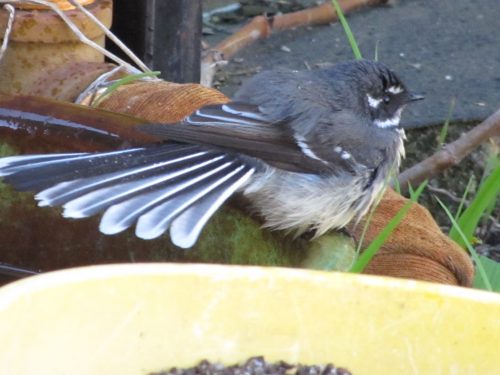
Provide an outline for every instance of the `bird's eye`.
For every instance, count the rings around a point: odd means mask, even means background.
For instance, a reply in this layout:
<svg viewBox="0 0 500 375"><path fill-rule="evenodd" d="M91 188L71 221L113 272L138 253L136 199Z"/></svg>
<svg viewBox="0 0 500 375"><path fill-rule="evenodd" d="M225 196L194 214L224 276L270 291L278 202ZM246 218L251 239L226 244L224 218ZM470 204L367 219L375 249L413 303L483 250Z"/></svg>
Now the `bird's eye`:
<svg viewBox="0 0 500 375"><path fill-rule="evenodd" d="M385 95L382 100L383 100L384 104L388 104L390 101L390 96L386 95Z"/></svg>

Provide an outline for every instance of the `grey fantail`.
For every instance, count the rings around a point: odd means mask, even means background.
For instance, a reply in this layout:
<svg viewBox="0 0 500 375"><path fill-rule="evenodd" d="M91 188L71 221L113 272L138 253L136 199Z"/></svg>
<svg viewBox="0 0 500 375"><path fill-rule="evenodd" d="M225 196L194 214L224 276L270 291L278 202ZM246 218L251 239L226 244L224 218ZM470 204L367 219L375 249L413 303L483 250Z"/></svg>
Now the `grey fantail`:
<svg viewBox="0 0 500 375"><path fill-rule="evenodd" d="M244 84L229 103L202 107L178 123L142 125L141 130L165 140L154 145L108 152L14 156L0 159L0 174L6 182L23 191L35 191L40 206L63 206L65 218L82 218L103 212L99 230L106 234L116 234L136 224L136 236L146 239L156 238L169 229L171 240L177 246L188 248L195 244L205 224L218 208L236 191L247 196L256 212L263 217L266 227L303 233L310 230L318 236L333 228L340 228L364 215L383 190L391 170L396 170L404 153L404 131L400 125L401 114L406 104L421 97L412 95L398 77L384 65L378 62L360 60L340 63L326 68L304 71L270 71L259 73Z"/></svg>

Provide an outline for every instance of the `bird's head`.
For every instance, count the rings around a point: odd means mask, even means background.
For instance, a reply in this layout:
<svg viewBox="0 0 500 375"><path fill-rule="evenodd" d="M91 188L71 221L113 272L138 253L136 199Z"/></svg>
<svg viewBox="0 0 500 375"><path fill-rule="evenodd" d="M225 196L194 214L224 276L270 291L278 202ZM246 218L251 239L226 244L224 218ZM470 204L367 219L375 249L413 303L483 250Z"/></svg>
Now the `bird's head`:
<svg viewBox="0 0 500 375"><path fill-rule="evenodd" d="M364 102L374 125L380 128L395 128L400 126L400 121L403 109L409 103L414 101L424 99L421 95L412 94L401 80L395 73L382 63L371 61L359 61L360 69L363 70L366 77L361 88Z"/></svg>
<svg viewBox="0 0 500 375"><path fill-rule="evenodd" d="M406 86L395 73L382 63L368 60L357 60L338 64L334 68L346 82L356 98L356 102L361 111L370 117L373 125L379 128L399 128L402 111L408 103L418 100L423 99L423 96L413 94L408 90Z"/></svg>

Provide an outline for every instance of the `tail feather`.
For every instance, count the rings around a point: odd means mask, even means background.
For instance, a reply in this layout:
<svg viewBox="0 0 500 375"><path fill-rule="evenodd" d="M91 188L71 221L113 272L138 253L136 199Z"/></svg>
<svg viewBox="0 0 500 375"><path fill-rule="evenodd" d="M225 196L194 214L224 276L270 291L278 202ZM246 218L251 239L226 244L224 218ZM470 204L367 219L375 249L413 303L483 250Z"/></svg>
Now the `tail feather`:
<svg viewBox="0 0 500 375"><path fill-rule="evenodd" d="M100 229L103 233L110 234L114 234L126 229L132 225L139 217L149 211L163 202L175 199L180 202L184 201L191 190L207 183L233 168L235 163L233 159L229 161L225 158L220 160L207 166L201 165L193 167L194 171L184 178L178 179L174 182L165 184L145 193L135 195L119 203L113 205L106 210L101 221Z"/></svg>
<svg viewBox="0 0 500 375"><path fill-rule="evenodd" d="M116 234L136 224L136 235L145 239L156 238L170 228L171 238L175 245L185 248L193 246L203 227L216 210L254 173L255 168L233 154L210 150L202 146L177 143L166 143L156 146L92 154L84 153L17 156L0 159L0 176L19 190L38 191L35 197L41 206L64 206L64 217L77 218L88 217L104 211L100 226L101 233Z"/></svg>
<svg viewBox="0 0 500 375"><path fill-rule="evenodd" d="M254 171L254 168L242 168L233 176L222 184L217 190L210 193L199 203L188 208L175 219L170 226L170 236L173 242L179 247L188 248L193 246L196 242L203 228L210 218L223 203L240 187L250 178Z"/></svg>
<svg viewBox="0 0 500 375"><path fill-rule="evenodd" d="M39 155L15 156L2 159L2 163L0 172L0 176L4 176L4 181L12 185L19 190L35 190L43 188L47 184L54 184L55 182L62 181L69 176L74 178L79 177L82 172L94 170L96 167L101 168L107 164L101 161L103 158L122 160L128 158L132 158L143 149L137 149L123 150L100 154L83 153L69 154ZM99 158L101 162L96 163ZM96 170L96 174L100 173Z"/></svg>
<svg viewBox="0 0 500 375"><path fill-rule="evenodd" d="M51 154L47 155L43 154L39 155L26 155L5 157L0 160L0 176L6 176L11 174L15 172L15 168L22 166L26 166L28 161L29 163L36 162L40 163L45 162L49 162L55 160L61 160L61 158L66 158L79 156L88 154L84 153L66 153L64 154Z"/></svg>
<svg viewBox="0 0 500 375"><path fill-rule="evenodd" d="M37 194L36 199L40 201L40 206L46 206L63 205L79 197L87 197L85 201L108 199L112 197L117 197L121 194L134 193L134 189L138 192L163 182L173 180L198 169L207 166L224 158L224 154L206 153L199 155L194 155L191 159L194 165L185 165L185 157L183 157L181 166L173 160L158 162L152 165L138 167L112 173L65 182L60 183Z"/></svg>
<svg viewBox="0 0 500 375"><path fill-rule="evenodd" d="M14 186L17 190L26 191L40 191L61 182L121 171L138 166L153 164L159 160L182 159L183 155L188 161L196 151L200 151L199 146L178 144L172 143L166 147L156 146L145 148L139 148L100 153L59 154L55 155L39 155L17 156L5 158L0 165L0 176L4 176L4 181Z"/></svg>
<svg viewBox="0 0 500 375"><path fill-rule="evenodd" d="M202 184L198 184L192 189L182 194L182 199L176 199L168 200L158 205L146 213L139 217L136 228L136 235L141 238L146 239L151 239L156 238L165 232L169 227L174 219L188 208L195 204L199 204L208 194L217 189L226 181L245 168L249 168L244 165L240 165L234 163L229 166L229 171L225 168L218 171L205 179ZM217 194L221 194L221 190L217 190ZM172 239L176 245L178 244Z"/></svg>
<svg viewBox="0 0 500 375"><path fill-rule="evenodd" d="M145 193L151 189L162 189L169 192L180 190L175 188L177 184L172 181L180 179L181 183L186 184L184 181L193 178L193 174L199 172L189 173L201 168L194 167L176 172L168 173L163 173L146 178L142 178L137 175L135 180L118 184L92 191L84 195L70 201L64 204L64 216L74 218L88 217L98 213L110 206L127 200L139 194ZM221 157L214 158L214 162L220 161Z"/></svg>

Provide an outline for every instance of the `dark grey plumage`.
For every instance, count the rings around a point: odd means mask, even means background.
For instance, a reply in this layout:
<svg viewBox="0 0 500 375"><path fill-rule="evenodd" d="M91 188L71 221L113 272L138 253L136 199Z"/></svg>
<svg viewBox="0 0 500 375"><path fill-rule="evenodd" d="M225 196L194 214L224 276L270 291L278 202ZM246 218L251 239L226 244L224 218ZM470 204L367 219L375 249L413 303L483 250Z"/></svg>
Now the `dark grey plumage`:
<svg viewBox="0 0 500 375"><path fill-rule="evenodd" d="M412 98L403 83L383 64L370 61L352 61L313 71L290 71L264 72L255 76L242 86L231 104L204 106L179 123L166 125L144 125L142 130L166 140L161 144L134 149L95 154L71 154L18 156L0 159L0 176L18 189L40 192L35 196L41 206L63 205L65 216L74 218L85 217L104 212L100 227L102 233L115 234L137 223L136 234L145 239L157 237L169 228L172 240L176 245L187 248L194 244L207 220L234 191L241 191L249 197L255 209L264 217L266 226L300 232L315 230L318 236L332 228L344 227L351 220L364 214L382 190L390 170L397 167L404 152L403 141L404 133L399 124L402 109Z"/></svg>

